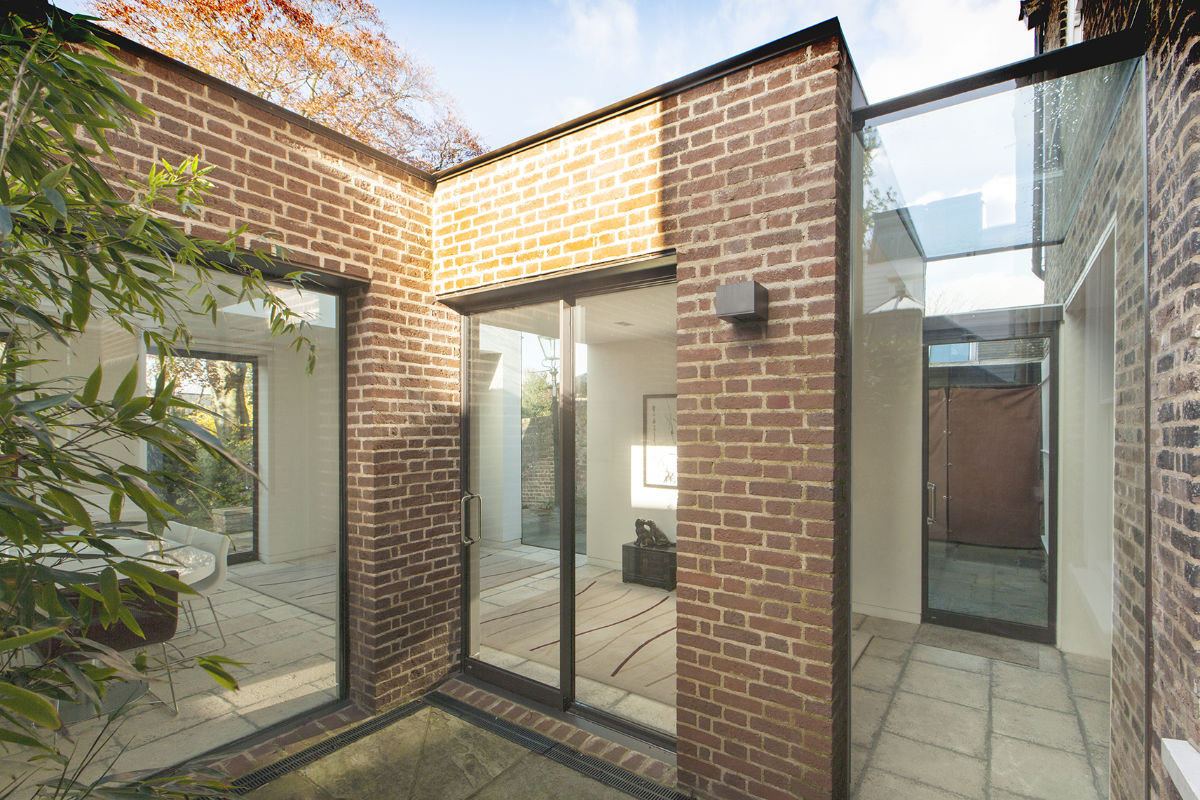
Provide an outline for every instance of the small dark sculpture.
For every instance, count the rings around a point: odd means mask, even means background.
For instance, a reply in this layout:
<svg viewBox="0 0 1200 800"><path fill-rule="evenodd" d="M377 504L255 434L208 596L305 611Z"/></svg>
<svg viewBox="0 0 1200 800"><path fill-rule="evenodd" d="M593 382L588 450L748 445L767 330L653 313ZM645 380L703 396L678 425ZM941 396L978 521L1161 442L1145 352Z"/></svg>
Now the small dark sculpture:
<svg viewBox="0 0 1200 800"><path fill-rule="evenodd" d="M671 546L670 541L654 521L646 519L636 519L635 524L636 543L638 547L649 548L665 548Z"/></svg>

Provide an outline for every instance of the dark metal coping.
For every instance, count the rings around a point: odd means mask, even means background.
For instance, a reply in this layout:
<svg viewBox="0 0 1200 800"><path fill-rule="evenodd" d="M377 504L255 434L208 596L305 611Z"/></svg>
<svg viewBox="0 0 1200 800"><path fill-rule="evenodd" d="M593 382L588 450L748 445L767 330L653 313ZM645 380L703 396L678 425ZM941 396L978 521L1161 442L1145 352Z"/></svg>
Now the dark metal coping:
<svg viewBox="0 0 1200 800"><path fill-rule="evenodd" d="M833 17L807 28L617 102L446 169L434 173L433 177L437 182L452 177L576 131L599 123L665 98L812 44L836 37L843 52L848 52L839 20Z"/></svg>
<svg viewBox="0 0 1200 800"><path fill-rule="evenodd" d="M571 268L500 284L490 284L476 289L439 295L436 300L461 314L472 314L535 302L557 300L564 297L569 299L598 294L617 289L628 289L673 282L676 274L675 250L664 250L627 259L600 263L587 269Z"/></svg>
<svg viewBox="0 0 1200 800"><path fill-rule="evenodd" d="M436 708L576 771L605 785L642 800L688 800L688 796L617 766L569 747L539 733L483 711L455 698L438 692L434 692L336 735L272 764L249 773L233 781L231 785L235 795L242 796L280 777L314 762L342 748L412 715L426 707Z"/></svg>
<svg viewBox="0 0 1200 800"><path fill-rule="evenodd" d="M426 171L353 138L193 67L142 44L93 23L87 23L97 37L133 55L160 63L187 78L230 95L240 102L246 103L355 151L389 165L425 182L432 188L435 182L434 177Z"/></svg>
<svg viewBox="0 0 1200 800"><path fill-rule="evenodd" d="M242 102L247 103L312 132L330 139L361 154L374 158L426 182L432 188L437 182L592 125L729 74L820 41L836 37L843 52L849 55L840 24L836 16L807 28L612 104L446 169L431 173L213 76L98 25L91 25L97 36L132 54L158 62L196 82L216 88Z"/></svg>
<svg viewBox="0 0 1200 800"><path fill-rule="evenodd" d="M203 254L204 259L226 268L229 272L236 274L248 268L257 269L268 279L279 280L298 272L303 285L318 288L346 289L369 284L369 279L351 274L331 271L313 265L274 256L261 251L240 249L235 258L225 251L210 252Z"/></svg>
<svg viewBox="0 0 1200 800"><path fill-rule="evenodd" d="M895 98L852 110L852 130L860 131L868 120L877 125L923 112L972 100L1011 88L1035 84L1143 55L1146 49L1145 32L1129 29L1000 67Z"/></svg>

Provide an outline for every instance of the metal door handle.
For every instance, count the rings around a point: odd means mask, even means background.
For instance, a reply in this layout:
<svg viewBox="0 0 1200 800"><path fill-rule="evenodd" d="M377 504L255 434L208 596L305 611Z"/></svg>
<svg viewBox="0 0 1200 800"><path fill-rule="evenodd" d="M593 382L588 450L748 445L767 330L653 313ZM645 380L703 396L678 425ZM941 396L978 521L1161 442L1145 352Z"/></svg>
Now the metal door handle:
<svg viewBox="0 0 1200 800"><path fill-rule="evenodd" d="M936 494L936 484L932 482L927 482L926 488L927 492L927 523L932 524L937 522Z"/></svg>
<svg viewBox="0 0 1200 800"><path fill-rule="evenodd" d="M461 535L464 545L469 546L479 541L478 538L471 538L469 534L470 530L470 518L468 514L468 505L472 499L479 501L478 506L480 529L482 528L482 498L480 495L468 492L463 495L460 500L461 523L462 529Z"/></svg>

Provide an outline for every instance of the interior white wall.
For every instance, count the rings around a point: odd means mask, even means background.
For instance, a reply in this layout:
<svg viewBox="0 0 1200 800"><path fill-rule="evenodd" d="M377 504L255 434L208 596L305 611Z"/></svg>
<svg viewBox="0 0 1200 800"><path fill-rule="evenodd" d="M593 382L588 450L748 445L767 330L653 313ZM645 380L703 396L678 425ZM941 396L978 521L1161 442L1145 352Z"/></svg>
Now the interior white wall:
<svg viewBox="0 0 1200 800"><path fill-rule="evenodd" d="M676 394L676 345L674 339L640 339L587 345L587 555L590 564L621 568L621 545L635 540L634 523L637 518L652 519L673 542L676 534L677 489L644 487L642 458L643 394Z"/></svg>
<svg viewBox="0 0 1200 800"><path fill-rule="evenodd" d="M48 337L43 340L43 348L37 357L45 363L31 365L28 375L31 380L63 380L62 387L78 389L97 366L102 366L102 379L99 394L100 399L110 399L120 383L133 366L140 366L141 340L107 320L93 320L83 337L72 340L69 345L57 342ZM145 466L144 448L133 448L116 441L96 443L91 449L93 453L105 456L116 462ZM109 492L100 488L97 492L81 492L80 497L93 519L108 520ZM123 521L145 521L137 508L126 504L121 513ZM143 386L140 372L138 387Z"/></svg>
<svg viewBox="0 0 1200 800"><path fill-rule="evenodd" d="M1114 343L1113 254L1110 241L1099 254L1066 312L1061 330L1061 409L1059 420L1059 496L1058 643L1061 650L1108 659L1111 653L1113 588L1114 449Z"/></svg>
<svg viewBox="0 0 1200 800"><path fill-rule="evenodd" d="M207 316L197 315L189 323L194 350L233 356L255 356L258 360L259 475L259 550L263 561L292 559L336 550L340 520L340 460L339 352L336 328L315 324L304 332L317 348L318 357L313 374L307 374L307 354L292 350L289 338L270 338L267 321L260 316L221 313L215 326ZM104 367L100 396L109 398L132 366L139 366L139 391L145 390L145 362L141 339L106 320L93 320L86 334L66 346L48 340L42 355L47 362L30 368L30 378L74 377L81 383L99 363ZM145 466L145 446L132 448L112 443L96 447L117 461ZM83 494L96 505L90 509L96 519L107 519L108 493ZM138 509L127 504L122 515L127 522L145 521Z"/></svg>
<svg viewBox="0 0 1200 800"><path fill-rule="evenodd" d="M313 327L308 334L318 348L317 366L310 375L306 370L306 354L292 351L286 339L271 340L268 353L259 356L259 443L260 473L263 479L259 489L259 557L265 562L302 558L335 550L339 525L340 416L338 402L338 375L339 365L336 329Z"/></svg>
<svg viewBox="0 0 1200 800"><path fill-rule="evenodd" d="M487 541L500 542L520 540L522 524L521 499L521 451L522 335L520 331L480 324L478 350L472 358L470 483L481 497L480 534Z"/></svg>
<svg viewBox="0 0 1200 800"><path fill-rule="evenodd" d="M851 485L856 499L851 508L851 575L852 607L855 612L919 623L921 614L922 472L924 398L922 372L922 312L916 308L862 315L856 322L853 358Z"/></svg>

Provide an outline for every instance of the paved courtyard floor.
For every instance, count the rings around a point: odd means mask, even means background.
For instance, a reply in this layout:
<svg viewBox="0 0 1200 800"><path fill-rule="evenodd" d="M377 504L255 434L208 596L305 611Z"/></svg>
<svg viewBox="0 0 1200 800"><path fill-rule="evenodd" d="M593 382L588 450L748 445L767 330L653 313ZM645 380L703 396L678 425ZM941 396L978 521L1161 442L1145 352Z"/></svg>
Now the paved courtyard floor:
<svg viewBox="0 0 1200 800"><path fill-rule="evenodd" d="M1107 800L1109 779L1109 661L1060 653L1056 648L933 626L911 624L855 615L856 632L865 649L853 667L852 691L853 799L862 800Z"/></svg>
<svg viewBox="0 0 1200 800"><path fill-rule="evenodd" d="M149 693L120 722L113 737L88 775L102 767L119 772L162 769L185 761L200 754L337 699L336 664L336 620L234 582L240 572L262 570L261 564L231 566L230 578L212 598L227 641L222 649L208 606L203 600L193 602L199 630L185 631L172 640L168 658L188 657L213 652L243 663L230 669L241 686L237 691L222 689L196 665L172 670L179 714L171 713L169 687L164 679L152 682ZM82 754L102 731L103 721L95 719L71 725L70 733ZM151 658L161 658L161 649L150 648Z"/></svg>

